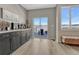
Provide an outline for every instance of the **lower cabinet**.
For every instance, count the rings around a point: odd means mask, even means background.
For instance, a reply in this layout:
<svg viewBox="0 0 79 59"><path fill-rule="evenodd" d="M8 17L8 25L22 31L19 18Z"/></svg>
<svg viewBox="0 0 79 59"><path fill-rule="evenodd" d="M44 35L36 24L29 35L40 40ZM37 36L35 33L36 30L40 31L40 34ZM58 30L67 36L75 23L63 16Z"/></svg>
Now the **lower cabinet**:
<svg viewBox="0 0 79 59"><path fill-rule="evenodd" d="M22 31L21 34L22 34L21 39L21 44L24 44L25 43L27 38L25 38L26 36L26 32Z"/></svg>
<svg viewBox="0 0 79 59"><path fill-rule="evenodd" d="M30 32L28 31L17 31L15 32L3 33L1 34L0 32L0 55L7 55L11 53L21 46L23 44L29 40L30 38Z"/></svg>
<svg viewBox="0 0 79 59"><path fill-rule="evenodd" d="M27 40L29 40L30 39L32 35L30 30L28 30L27 35Z"/></svg>
<svg viewBox="0 0 79 59"><path fill-rule="evenodd" d="M4 34L0 34L0 55L5 55L10 54L11 50L10 49L11 45L10 47L10 38L8 37L10 37L8 33Z"/></svg>
<svg viewBox="0 0 79 59"><path fill-rule="evenodd" d="M28 35L26 30L25 37L25 42L29 41L28 40L27 35Z"/></svg>
<svg viewBox="0 0 79 59"><path fill-rule="evenodd" d="M20 33L21 32L13 32L15 33L11 33L11 50L13 51L17 49L17 48L21 46L21 41L20 36L21 38Z"/></svg>
<svg viewBox="0 0 79 59"><path fill-rule="evenodd" d="M26 37L28 42L29 38L29 32L27 32L27 36Z"/></svg>

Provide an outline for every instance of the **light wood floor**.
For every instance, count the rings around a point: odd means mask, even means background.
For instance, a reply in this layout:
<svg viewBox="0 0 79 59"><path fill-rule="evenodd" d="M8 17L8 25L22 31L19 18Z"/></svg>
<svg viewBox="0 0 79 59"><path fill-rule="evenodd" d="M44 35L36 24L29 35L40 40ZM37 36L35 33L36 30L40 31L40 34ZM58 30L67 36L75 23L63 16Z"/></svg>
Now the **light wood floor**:
<svg viewBox="0 0 79 59"><path fill-rule="evenodd" d="M37 38L33 39L27 42L19 48L17 50L10 55L78 55L79 53L79 46L72 46L59 43L56 42L52 40L44 39L40 39Z"/></svg>

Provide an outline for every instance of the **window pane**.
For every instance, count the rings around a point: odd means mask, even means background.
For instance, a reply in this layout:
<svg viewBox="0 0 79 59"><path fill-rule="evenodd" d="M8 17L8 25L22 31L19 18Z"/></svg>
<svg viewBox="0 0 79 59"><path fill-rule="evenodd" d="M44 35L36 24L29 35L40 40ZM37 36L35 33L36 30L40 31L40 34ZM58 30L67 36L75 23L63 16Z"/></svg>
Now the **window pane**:
<svg viewBox="0 0 79 59"><path fill-rule="evenodd" d="M61 10L61 28L68 28L69 26L69 7L62 7Z"/></svg>
<svg viewBox="0 0 79 59"><path fill-rule="evenodd" d="M46 31L48 30L47 24L48 26L48 17L41 17L41 29L45 29L43 30Z"/></svg>
<svg viewBox="0 0 79 59"><path fill-rule="evenodd" d="M79 26L79 7L74 7L72 8L71 9L71 22L72 28L78 28Z"/></svg>
<svg viewBox="0 0 79 59"><path fill-rule="evenodd" d="M33 23L34 27L33 25L35 35L39 30L40 22L40 18L35 18L33 19Z"/></svg>
<svg viewBox="0 0 79 59"><path fill-rule="evenodd" d="M48 17L41 17L41 25L47 25L48 23Z"/></svg>
<svg viewBox="0 0 79 59"><path fill-rule="evenodd" d="M40 18L34 18L33 21L34 25L40 25Z"/></svg>

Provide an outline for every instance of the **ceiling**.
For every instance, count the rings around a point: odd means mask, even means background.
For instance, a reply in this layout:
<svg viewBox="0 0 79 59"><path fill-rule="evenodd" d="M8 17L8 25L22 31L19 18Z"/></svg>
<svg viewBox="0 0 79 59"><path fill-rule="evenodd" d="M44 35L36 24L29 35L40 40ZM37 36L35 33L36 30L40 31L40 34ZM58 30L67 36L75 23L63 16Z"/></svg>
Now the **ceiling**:
<svg viewBox="0 0 79 59"><path fill-rule="evenodd" d="M48 8L56 7L56 5L54 4L21 4L21 6L22 6L27 10L37 9Z"/></svg>

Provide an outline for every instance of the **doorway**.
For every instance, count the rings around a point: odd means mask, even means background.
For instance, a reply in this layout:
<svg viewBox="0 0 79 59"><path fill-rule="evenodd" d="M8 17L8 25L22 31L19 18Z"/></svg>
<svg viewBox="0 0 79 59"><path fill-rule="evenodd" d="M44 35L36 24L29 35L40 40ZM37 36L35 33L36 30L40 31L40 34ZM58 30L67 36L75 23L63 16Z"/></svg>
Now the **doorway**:
<svg viewBox="0 0 79 59"><path fill-rule="evenodd" d="M34 38L47 39L48 39L48 17L36 17L38 18L33 18L33 34Z"/></svg>

